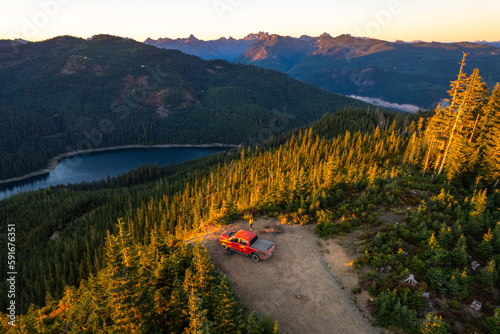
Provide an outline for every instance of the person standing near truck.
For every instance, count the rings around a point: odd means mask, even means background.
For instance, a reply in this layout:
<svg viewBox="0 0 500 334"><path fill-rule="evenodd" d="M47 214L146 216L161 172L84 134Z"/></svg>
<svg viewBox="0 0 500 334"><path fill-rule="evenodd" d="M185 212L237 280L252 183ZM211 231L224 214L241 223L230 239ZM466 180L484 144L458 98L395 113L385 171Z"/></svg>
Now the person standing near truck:
<svg viewBox="0 0 500 334"><path fill-rule="evenodd" d="M253 217L250 217L249 222L249 227L252 232L253 229Z"/></svg>

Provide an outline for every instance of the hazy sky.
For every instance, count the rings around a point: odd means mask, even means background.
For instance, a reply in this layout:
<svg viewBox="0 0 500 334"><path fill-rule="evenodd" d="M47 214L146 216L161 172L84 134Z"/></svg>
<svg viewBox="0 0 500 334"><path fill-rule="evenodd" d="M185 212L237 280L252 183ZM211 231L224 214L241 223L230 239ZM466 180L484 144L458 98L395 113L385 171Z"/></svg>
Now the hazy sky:
<svg viewBox="0 0 500 334"><path fill-rule="evenodd" d="M46 39L60 35L69 35L85 37L103 33L133 38L143 42L148 36L155 39L161 37L186 37L192 34L201 39L214 39L222 36L240 38L250 33L261 31L299 37L302 33L316 37L325 31L334 36L347 33L392 41L398 39L407 41L418 40L451 42L449 41L500 40L500 0L308 0L140 0L12 0L3 2L0 6L0 39L21 38L32 41Z"/></svg>

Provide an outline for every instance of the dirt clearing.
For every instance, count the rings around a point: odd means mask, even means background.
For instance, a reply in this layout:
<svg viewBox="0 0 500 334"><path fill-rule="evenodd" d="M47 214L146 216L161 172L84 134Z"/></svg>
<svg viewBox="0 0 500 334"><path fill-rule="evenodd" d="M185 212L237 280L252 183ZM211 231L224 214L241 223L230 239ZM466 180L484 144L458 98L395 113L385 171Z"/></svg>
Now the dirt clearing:
<svg viewBox="0 0 500 334"><path fill-rule="evenodd" d="M265 261L255 262L249 257L223 250L218 242L218 236L224 230L248 229L248 223L240 221L221 228L213 229L206 234L189 240L193 241L200 240L207 249L217 269L230 277L236 294L249 309L273 315L277 319L284 334L378 333L382 331L372 326L365 312L360 312L354 303L350 288L357 284L357 277L348 264L352 259L343 250L341 246L320 239L314 235L314 226L283 225L277 221L258 219L254 221L254 230L260 237L274 242L276 247L271 258Z"/></svg>

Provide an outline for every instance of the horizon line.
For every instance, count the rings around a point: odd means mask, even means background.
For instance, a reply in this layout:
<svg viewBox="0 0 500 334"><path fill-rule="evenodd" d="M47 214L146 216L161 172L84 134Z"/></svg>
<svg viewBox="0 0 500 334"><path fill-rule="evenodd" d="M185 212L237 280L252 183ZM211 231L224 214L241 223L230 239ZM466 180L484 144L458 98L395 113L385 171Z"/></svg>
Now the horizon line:
<svg viewBox="0 0 500 334"><path fill-rule="evenodd" d="M126 36L123 36L106 33L95 34L89 37L78 36L67 34L58 35L44 39L34 40L27 40L19 37L14 39L4 38L0 38L0 40L9 41L23 41L33 43L47 41L59 37L65 37L65 36L90 40L96 36L105 35L134 40L134 41L142 43L149 39L155 41L159 39L184 40L189 38L192 36L197 39L204 42L215 41L222 39L231 39L240 40L252 35L266 34L270 36L278 36L298 39L304 37L317 38L324 34L326 34L334 38L345 35L356 38L379 40L394 43L398 42L411 43L417 43L421 42L426 43L441 43L445 44L466 42L475 43L499 43L500 39L488 41L486 40L477 40L473 41L467 40L458 40L446 42L435 40L430 41L417 39L409 41L398 39L392 41L366 36L358 36L348 33L344 33L334 36L327 32L325 32L317 36L302 34L301 36L283 35L262 31L254 33L249 33L241 37L234 37L230 35L229 37L223 36L216 38L209 39L197 38L193 33L186 37L159 37L157 38L147 37L143 40L138 39Z"/></svg>

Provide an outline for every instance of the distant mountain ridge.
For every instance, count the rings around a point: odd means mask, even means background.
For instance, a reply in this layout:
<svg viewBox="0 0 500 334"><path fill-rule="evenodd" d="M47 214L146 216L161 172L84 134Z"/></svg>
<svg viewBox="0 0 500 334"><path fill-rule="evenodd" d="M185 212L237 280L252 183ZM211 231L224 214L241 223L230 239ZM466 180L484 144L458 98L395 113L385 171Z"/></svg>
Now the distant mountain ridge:
<svg viewBox="0 0 500 334"><path fill-rule="evenodd" d="M489 42L484 40L482 41L475 41L474 43L490 45L497 47L499 47L500 49L500 39L499 41L495 41Z"/></svg>
<svg viewBox="0 0 500 334"><path fill-rule="evenodd" d="M257 34L247 36L247 38L237 40L231 37L227 39L223 37L217 40L205 41L199 40L193 35L191 35L187 38L179 38L175 39L165 38L159 38L158 40L146 39L143 43L165 49L174 49L179 50L187 54L198 56L206 60L220 59L232 61L245 52L254 42L260 38Z"/></svg>
<svg viewBox="0 0 500 334"><path fill-rule="evenodd" d="M260 32L241 39L228 38L208 41L202 41L191 35L189 38L172 40L164 38L155 41L150 39L144 42L161 48L174 49L206 59L222 59L281 71L297 79L329 91L349 95L365 96L402 104L412 104L420 107L429 108L445 97L451 79L455 77L463 52L469 53L466 70L470 72L477 66L481 73L488 73L487 83L492 87L500 78L500 42L467 42L449 43L414 41L410 42L399 41L391 42L377 39L356 37L346 34L334 37L326 33L316 37L304 35L298 38Z"/></svg>
<svg viewBox="0 0 500 334"><path fill-rule="evenodd" d="M27 41L22 39L8 40L4 39L0 39L0 48L6 48L4 47L10 48L14 48L18 46L23 45L30 42Z"/></svg>

